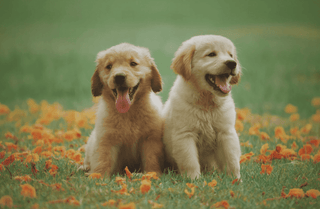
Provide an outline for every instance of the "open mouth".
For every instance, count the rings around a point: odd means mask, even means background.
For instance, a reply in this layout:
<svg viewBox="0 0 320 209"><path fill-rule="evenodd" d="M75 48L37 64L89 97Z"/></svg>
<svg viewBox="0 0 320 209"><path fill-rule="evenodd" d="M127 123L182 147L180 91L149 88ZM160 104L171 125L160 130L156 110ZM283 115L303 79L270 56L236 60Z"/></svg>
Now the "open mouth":
<svg viewBox="0 0 320 209"><path fill-rule="evenodd" d="M116 103L115 104L118 111L118 112L122 113L126 113L129 110L132 103L133 98L139 86L139 82L137 85L131 88L124 87L120 87L116 89L112 89L113 95L114 95L116 99Z"/></svg>
<svg viewBox="0 0 320 209"><path fill-rule="evenodd" d="M214 88L214 90L220 91L220 92L224 94L228 94L231 90L232 87L231 86L227 81L230 75L229 73L225 73L227 74L214 75L210 74L206 74L205 77L206 80L208 84Z"/></svg>

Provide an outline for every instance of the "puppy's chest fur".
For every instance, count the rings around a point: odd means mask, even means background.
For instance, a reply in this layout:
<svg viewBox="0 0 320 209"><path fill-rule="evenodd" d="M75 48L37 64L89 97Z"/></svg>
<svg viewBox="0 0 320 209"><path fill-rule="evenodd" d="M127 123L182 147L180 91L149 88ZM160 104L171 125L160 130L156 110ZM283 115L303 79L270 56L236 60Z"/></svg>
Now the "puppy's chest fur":
<svg viewBox="0 0 320 209"><path fill-rule="evenodd" d="M219 110L215 109L216 110L208 111L198 110L194 112L194 116L197 117L195 124L198 134L197 140L196 142L199 152L205 153L208 152L212 152L218 145L219 141L218 134L221 129L219 126L219 122L221 125L221 120L223 120L223 116L221 112Z"/></svg>

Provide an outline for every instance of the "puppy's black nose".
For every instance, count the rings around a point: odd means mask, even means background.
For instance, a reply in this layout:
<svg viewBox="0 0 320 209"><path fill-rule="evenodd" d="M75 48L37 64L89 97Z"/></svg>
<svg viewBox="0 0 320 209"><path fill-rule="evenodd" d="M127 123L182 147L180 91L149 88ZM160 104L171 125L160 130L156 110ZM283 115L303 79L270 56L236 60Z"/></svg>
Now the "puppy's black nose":
<svg viewBox="0 0 320 209"><path fill-rule="evenodd" d="M237 64L234 60L228 60L224 63L228 66L228 68L232 70L235 69L235 68Z"/></svg>
<svg viewBox="0 0 320 209"><path fill-rule="evenodd" d="M126 75L123 73L119 73L115 75L114 80L117 85L121 85L125 82L126 78Z"/></svg>

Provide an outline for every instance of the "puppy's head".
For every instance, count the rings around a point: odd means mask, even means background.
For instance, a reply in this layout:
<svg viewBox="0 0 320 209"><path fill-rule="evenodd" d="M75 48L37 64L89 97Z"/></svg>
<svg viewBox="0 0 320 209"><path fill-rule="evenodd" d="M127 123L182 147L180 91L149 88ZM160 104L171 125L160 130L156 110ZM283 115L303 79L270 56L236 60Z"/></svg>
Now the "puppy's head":
<svg viewBox="0 0 320 209"><path fill-rule="evenodd" d="M225 96L229 94L233 85L239 82L241 74L241 68L237 58L235 46L233 44L230 40L224 37L215 35L203 35L201 36L196 36L182 43L182 44L175 54L171 67L176 73L181 75L185 80L195 84L201 90L207 90L218 96Z"/></svg>
<svg viewBox="0 0 320 209"><path fill-rule="evenodd" d="M148 49L142 47L138 47L127 43L123 43L112 47L104 51L99 52L96 60L97 64L95 72L91 79L92 85L92 93L94 96L107 95L114 100L116 108L120 113L125 113L129 111L130 107L138 97L147 92L153 90L154 92L158 92L162 90L162 81L158 70L150 54Z"/></svg>

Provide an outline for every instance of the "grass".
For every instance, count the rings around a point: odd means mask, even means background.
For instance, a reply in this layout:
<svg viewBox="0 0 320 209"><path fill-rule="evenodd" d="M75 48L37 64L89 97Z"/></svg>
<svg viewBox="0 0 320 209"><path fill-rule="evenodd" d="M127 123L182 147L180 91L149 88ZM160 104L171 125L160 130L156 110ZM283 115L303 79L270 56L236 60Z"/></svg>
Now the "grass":
<svg viewBox="0 0 320 209"><path fill-rule="evenodd" d="M2 128L0 132L1 139L0 152L4 154L2 162L13 154L28 153L5 167L0 172L1 179L0 184L0 198L8 194L12 199L15 207L29 208L36 204L41 208L71 208L79 206L65 203L58 203L54 204L49 202L73 196L82 209L83 208L103 208L102 204L110 200L116 200L115 207L120 207L121 204L134 203L136 208L152 208L149 200L163 205L164 208L208 208L218 202L226 200L231 208L319 208L320 202L310 197L299 198L279 198L284 185L284 191L287 195L291 189L301 187L305 194L310 189L320 190L319 176L320 168L320 163L314 163L312 159L308 160L302 160L301 156L297 154L299 150L313 139L319 140L320 124L311 120L304 120L292 121L276 116L267 115L261 116L250 113L245 113L245 118L241 119L244 129L238 131L242 143L247 142L247 145L242 145L242 154L253 152L254 154L249 160L241 164L241 178L243 182L232 184L234 177L214 171L203 173L199 179L192 181L185 176L181 176L171 172L162 175L158 180L152 179L151 188L146 194L142 194L140 190L141 180L133 181L124 176L129 195L119 194L115 192L123 187L116 182L115 176L101 179L91 179L85 176L83 171L77 171L77 163L83 161L84 152L79 149L85 142L90 134L93 125L90 119L94 118L94 112L83 111L77 112L62 109L56 104L45 103L29 105L24 102L20 107L20 112L13 110L7 114L0 116L0 123ZM294 141L297 145L293 159L274 159L267 163L274 167L270 175L261 173L261 163L257 161L262 145L269 144L268 150L273 151L280 144L290 148ZM22 189L20 185L29 184L36 189L36 198L24 197L21 193ZM258 122L263 125L259 128L259 132L265 132L270 136L270 140L262 140L259 134L250 134L251 127ZM287 141L281 141L274 131L277 126L283 127L287 135L292 137ZM185 183L192 183L196 186L194 194L190 199L184 190L189 189ZM56 175L51 174L50 168L46 168L46 163L50 159L58 168ZM28 175L32 178L27 182L15 180L15 177ZM318 146L313 145L310 155L315 157L320 151ZM307 124L312 124L312 129L302 134L302 129ZM34 154L40 157L28 162L27 155ZM204 184L212 181L216 179L217 185L213 188ZM299 127L301 134L295 134L290 131L295 127ZM11 143L7 145L8 141L18 146L10 151ZM32 172L32 161L39 172ZM55 114L48 116L48 110L53 108ZM48 150L52 152L52 156L45 156L44 152ZM60 184L61 190L54 189L53 184ZM133 179L140 179L142 174L134 174ZM66 133L82 133L71 137ZM30 124L29 131L21 124ZM238 110L238 116L243 114L243 110ZM71 114L78 114L77 119L73 118ZM42 137L37 137L36 133L40 131ZM41 147L41 151L35 151L35 147ZM42 118L42 125L30 125L39 123ZM32 106L35 113L30 113ZM229 195L232 190L235 196ZM75 158L77 154L81 158ZM8 135L10 132L13 136Z"/></svg>
<svg viewBox="0 0 320 209"><path fill-rule="evenodd" d="M129 196L118 195L110 191L121 188L113 179L90 180L84 176L83 172L75 172L74 160L57 156L51 160L59 167L58 174L54 177L44 170L46 158L41 157L35 165L39 171L35 177L24 162L15 161L4 171L0 171L0 198L4 195L11 195L15 206L28 209L36 202L42 208L74 207L66 204L49 204L48 201L74 196L80 203L82 208L95 208L111 198L124 203L134 202L138 208L150 208L149 199L162 204L167 208L208 208L216 202L227 200L232 208L319 208L319 203L311 198L298 199L294 198L267 201L267 205L262 204L263 200L280 196L283 185L286 193L308 181L308 186L302 188L305 192L310 189L319 189L319 164L301 160L299 155L292 161L285 159L272 161L273 170L270 175L260 174L261 167L255 160L263 144L269 143L270 150L274 150L277 144L286 144L290 148L294 140L298 145L299 149L309 141L309 135L319 139L319 124L309 119L317 111L310 103L313 97L319 97L320 79L318 59L320 52L320 42L319 3L314 1L200 1L165 1L153 2L145 0L135 1L53 1L1 1L0 12L0 102L8 106L12 112L17 105L26 112L24 116L11 121L8 115L0 116L0 140L4 146L0 150L5 152L3 160L15 152L31 151L37 146L28 139L29 133L21 133L19 125L34 125L40 116L40 112L31 114L25 101L31 97L38 103L44 99L51 104L55 102L61 103L65 110L75 110L80 112L93 105L90 87L90 79L94 71L96 54L100 51L122 42L127 42L149 48L163 78L164 88L160 94L164 103L176 76L170 68L171 60L180 44L194 35L207 34L219 34L230 38L237 48L240 62L243 67L243 75L239 84L233 88L232 94L238 108L248 107L253 115L258 114L269 121L273 114L280 118L259 129L270 135L271 141L263 141L257 136L248 134L249 128L256 122L261 120L256 116L243 122L245 128L240 134L241 142L250 142L254 147L242 147L242 154L251 152L255 154L251 160L242 164L241 171L243 182L238 185L231 185L233 178L216 172L203 174L202 178L192 183L197 185L194 196L189 199L183 191L190 179L172 174L163 175L160 180L152 180L151 190L143 196L139 191L140 181L134 182L127 181L128 188L134 187L136 193ZM275 138L274 128L279 125L283 126L288 135L293 127L301 128L308 123L312 123L312 129L308 134L302 135L303 139L290 140L284 143ZM29 183L36 188L37 198L24 198L21 194L20 182L11 177L29 174L33 180ZM60 146L76 150L84 144L92 129L80 128L81 137L71 141L64 140L60 143L53 143L51 147ZM71 128L62 116L43 127L65 132ZM288 114L283 111L288 103L297 106L300 117L299 121L291 122ZM48 184L61 183L65 191L56 191L42 184L37 180L42 180ZM18 149L10 153L4 142L12 142L18 144ZM204 180L210 182L213 178L219 182L214 189L203 185ZM12 132L18 140L3 137L6 132ZM95 182L106 182L108 186L97 186ZM235 191L235 198L230 197L230 190ZM315 146L311 156L319 150ZM167 188L173 188L172 193Z"/></svg>

